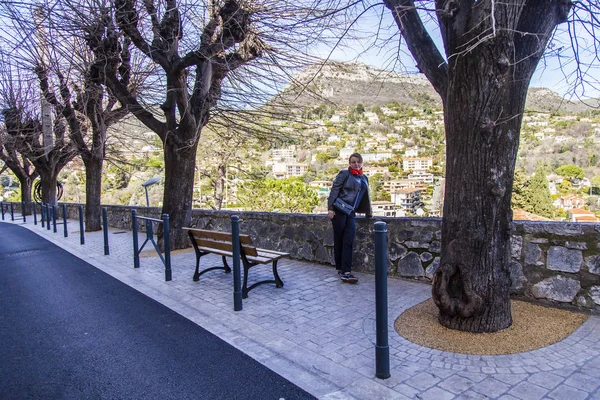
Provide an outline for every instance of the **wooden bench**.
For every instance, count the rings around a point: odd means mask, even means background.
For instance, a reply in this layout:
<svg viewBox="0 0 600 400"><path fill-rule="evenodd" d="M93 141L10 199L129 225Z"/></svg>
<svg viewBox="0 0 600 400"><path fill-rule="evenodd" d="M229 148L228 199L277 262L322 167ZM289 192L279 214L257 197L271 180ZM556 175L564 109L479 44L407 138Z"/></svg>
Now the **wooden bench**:
<svg viewBox="0 0 600 400"><path fill-rule="evenodd" d="M249 235L239 234L240 245L240 254L244 270L244 275L242 289L242 298L248 298L248 292L260 284L269 283L275 283L278 288L285 286L277 273L277 261L290 254L253 247L252 239ZM219 269L225 270L225 273L230 273L231 269L227 262L226 257L233 257L232 238L231 233L209 230L189 228L182 228L187 231L196 254L196 265L193 280L198 281L201 275L209 271ZM254 283L249 287L247 286L249 269L257 265L272 263L272 268L274 280L265 280ZM199 269L201 257L208 254L216 254L222 256L223 266L216 266L207 268L200 271Z"/></svg>

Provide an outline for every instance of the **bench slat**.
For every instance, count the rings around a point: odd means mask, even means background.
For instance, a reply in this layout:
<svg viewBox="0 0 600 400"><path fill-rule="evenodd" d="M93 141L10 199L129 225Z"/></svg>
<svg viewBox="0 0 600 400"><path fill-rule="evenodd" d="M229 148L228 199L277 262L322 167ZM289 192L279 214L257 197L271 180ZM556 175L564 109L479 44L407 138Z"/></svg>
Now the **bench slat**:
<svg viewBox="0 0 600 400"><path fill-rule="evenodd" d="M284 256L262 256L247 256L248 261L255 262L261 264L265 264L279 259ZM216 249L213 247L199 247L200 252L207 252L223 256L232 257L233 255L231 251L227 251Z"/></svg>
<svg viewBox="0 0 600 400"><path fill-rule="evenodd" d="M199 229L184 227L183 229L188 231L192 233L195 238L201 238L212 239L222 241L227 241L231 242L231 233ZM250 236L244 234L240 234L240 242L243 244L252 244L252 240Z"/></svg>

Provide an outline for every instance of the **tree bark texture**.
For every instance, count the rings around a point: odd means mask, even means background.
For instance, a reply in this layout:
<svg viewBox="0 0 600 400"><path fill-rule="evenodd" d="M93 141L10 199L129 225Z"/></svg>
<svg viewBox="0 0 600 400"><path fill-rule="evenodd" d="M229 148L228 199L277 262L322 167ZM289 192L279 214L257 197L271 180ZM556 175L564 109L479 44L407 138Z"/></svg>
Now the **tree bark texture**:
<svg viewBox="0 0 600 400"><path fill-rule="evenodd" d="M42 190L42 201L44 204L57 205L57 180L59 171L58 171L37 168L40 175L41 186Z"/></svg>
<svg viewBox="0 0 600 400"><path fill-rule="evenodd" d="M510 2L437 0L436 8L447 61L441 64L439 53L433 49L431 39L424 29L412 0L385 0L386 6L392 10L398 26L419 66L442 98L446 138L446 181L442 228L442 248L440 266L433 277L432 296L439 310L439 323L449 328L472 332L494 332L509 327L512 323L509 294L510 282L508 267L510 259L511 194L522 119L527 91L531 77L556 25L566 20L570 4L562 0L545 1L521 0Z"/></svg>
<svg viewBox="0 0 600 400"><path fill-rule="evenodd" d="M165 179L164 193L163 197L164 201L162 210L163 214L168 214L171 228L170 233L170 243L172 249L181 249L189 246L188 238L181 227L190 226L192 206L194 181L196 151L197 145L195 144L190 146L180 146L170 145L164 147L165 172L165 176L171 179ZM159 243L162 249L164 239L162 237L163 229L162 225L158 232L161 239Z"/></svg>
<svg viewBox="0 0 600 400"><path fill-rule="evenodd" d="M102 230L101 219L101 197L102 177L103 157L82 157L85 165L86 175L86 194L85 217L85 232L92 232Z"/></svg>

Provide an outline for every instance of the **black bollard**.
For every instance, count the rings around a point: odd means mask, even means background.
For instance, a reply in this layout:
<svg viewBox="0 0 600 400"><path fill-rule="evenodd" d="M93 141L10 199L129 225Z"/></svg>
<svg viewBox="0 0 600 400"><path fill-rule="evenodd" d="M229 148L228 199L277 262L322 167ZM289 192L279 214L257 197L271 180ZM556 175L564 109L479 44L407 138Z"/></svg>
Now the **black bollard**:
<svg viewBox="0 0 600 400"><path fill-rule="evenodd" d="M139 251L138 246L139 248L138 239L138 230L137 219L136 210L132 210L132 222L133 244L134 264L134 268L139 268Z"/></svg>
<svg viewBox="0 0 600 400"><path fill-rule="evenodd" d="M387 228L385 222L379 221L374 224L375 248L375 280L376 314L376 377L380 379L386 379L390 377L389 347L388 340L388 310L387 287Z"/></svg>
<svg viewBox="0 0 600 400"><path fill-rule="evenodd" d="M170 252L170 237L169 218L168 214L163 214L163 238L165 258L165 281L171 281L172 277L171 265Z"/></svg>
<svg viewBox="0 0 600 400"><path fill-rule="evenodd" d="M85 244L84 227L83 207L84 206L80 206L78 207L79 211L79 215L80 235L80 244L83 245Z"/></svg>
<svg viewBox="0 0 600 400"><path fill-rule="evenodd" d="M233 268L234 290L234 311L241 311L243 307L242 303L241 278L240 261L241 252L240 254L239 223L239 217L235 215L231 216L232 232L232 246Z"/></svg>
<svg viewBox="0 0 600 400"><path fill-rule="evenodd" d="M21 211L23 222L24 223L26 223L26 215L25 206L25 202L21 202Z"/></svg>
<svg viewBox="0 0 600 400"><path fill-rule="evenodd" d="M37 203L33 202L35 203L32 203L33 213L34 221L34 225L37 225Z"/></svg>
<svg viewBox="0 0 600 400"><path fill-rule="evenodd" d="M53 205L52 208L52 217L53 229L53 233L57 233L57 223L58 207L57 205Z"/></svg>
<svg viewBox="0 0 600 400"><path fill-rule="evenodd" d="M102 213L104 244L104 255L109 255L108 231L107 214L107 210L105 206L103 209L102 207Z"/></svg>
<svg viewBox="0 0 600 400"><path fill-rule="evenodd" d="M63 225L64 231L63 229L64 237L68 237L67 215L67 209L65 204L62 205L63 219Z"/></svg>
<svg viewBox="0 0 600 400"><path fill-rule="evenodd" d="M14 221L14 207L12 201L10 204L11 217L11 221Z"/></svg>
<svg viewBox="0 0 600 400"><path fill-rule="evenodd" d="M5 218L4 213L4 203L2 202L0 202L0 208L2 216L2 220L6 219Z"/></svg>

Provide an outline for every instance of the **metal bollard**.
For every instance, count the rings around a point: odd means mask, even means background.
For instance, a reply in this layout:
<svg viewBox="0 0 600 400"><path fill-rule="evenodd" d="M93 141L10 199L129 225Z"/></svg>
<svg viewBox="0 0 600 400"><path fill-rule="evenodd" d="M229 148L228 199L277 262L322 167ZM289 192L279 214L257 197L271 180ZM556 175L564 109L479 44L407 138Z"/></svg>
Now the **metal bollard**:
<svg viewBox="0 0 600 400"><path fill-rule="evenodd" d="M53 205L52 208L52 217L53 229L53 233L57 233L57 221L56 221L58 213L58 207L57 205Z"/></svg>
<svg viewBox="0 0 600 400"><path fill-rule="evenodd" d="M10 204L11 217L11 221L14 221L14 207L12 201Z"/></svg>
<svg viewBox="0 0 600 400"><path fill-rule="evenodd" d="M81 206L79 206L79 215L80 235L80 244L83 245L85 244L84 227L83 207Z"/></svg>
<svg viewBox="0 0 600 400"><path fill-rule="evenodd" d="M385 222L379 221L374 224L375 258L375 286L376 308L376 377L380 379L386 379L390 377L389 345L388 342L388 316L387 271L387 228Z"/></svg>
<svg viewBox="0 0 600 400"><path fill-rule="evenodd" d="M241 255L239 233L239 217L236 215L231 216L232 232L232 253L233 261L234 297L234 311L241 311L243 307L242 302L241 280L240 259Z"/></svg>
<svg viewBox="0 0 600 400"><path fill-rule="evenodd" d="M107 210L105 206L103 209L102 207L102 213L104 244L104 255L109 255L108 231L107 214Z"/></svg>
<svg viewBox="0 0 600 400"><path fill-rule="evenodd" d="M139 248L138 239L138 231L136 210L132 210L132 224L133 242L134 264L134 268L139 268L139 251L138 246Z"/></svg>
<svg viewBox="0 0 600 400"><path fill-rule="evenodd" d="M33 213L34 221L34 225L37 225L37 203L33 202L35 203L32 203Z"/></svg>
<svg viewBox="0 0 600 400"><path fill-rule="evenodd" d="M26 223L26 215L25 206L25 202L22 201L21 204L21 211L23 222L24 223Z"/></svg>
<svg viewBox="0 0 600 400"><path fill-rule="evenodd" d="M42 228L46 227L45 226L45 206L42 202L40 205L40 219Z"/></svg>
<svg viewBox="0 0 600 400"><path fill-rule="evenodd" d="M171 281L172 279L171 263L170 254L170 237L169 218L168 214L163 214L163 238L165 258L165 281Z"/></svg>
<svg viewBox="0 0 600 400"><path fill-rule="evenodd" d="M63 228L64 237L68 237L67 217L67 209L65 204L62 205L63 219Z"/></svg>
<svg viewBox="0 0 600 400"><path fill-rule="evenodd" d="M4 203L2 202L0 202L0 208L2 216L2 220L6 219L5 218L4 213L5 215L4 210Z"/></svg>

